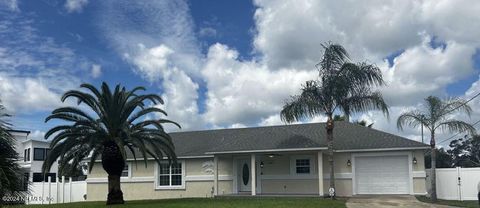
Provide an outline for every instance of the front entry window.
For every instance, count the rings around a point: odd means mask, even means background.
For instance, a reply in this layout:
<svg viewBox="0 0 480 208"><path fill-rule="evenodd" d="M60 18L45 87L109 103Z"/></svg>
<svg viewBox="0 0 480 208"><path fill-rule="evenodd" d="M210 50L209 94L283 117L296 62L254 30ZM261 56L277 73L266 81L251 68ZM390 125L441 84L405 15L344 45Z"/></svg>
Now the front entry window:
<svg viewBox="0 0 480 208"><path fill-rule="evenodd" d="M185 182L184 167L182 162L178 162L175 164L170 164L167 162L162 162L159 166L157 180L157 188L182 188L185 186Z"/></svg>
<svg viewBox="0 0 480 208"><path fill-rule="evenodd" d="M296 162L296 173L299 174L310 174L310 159L297 159Z"/></svg>

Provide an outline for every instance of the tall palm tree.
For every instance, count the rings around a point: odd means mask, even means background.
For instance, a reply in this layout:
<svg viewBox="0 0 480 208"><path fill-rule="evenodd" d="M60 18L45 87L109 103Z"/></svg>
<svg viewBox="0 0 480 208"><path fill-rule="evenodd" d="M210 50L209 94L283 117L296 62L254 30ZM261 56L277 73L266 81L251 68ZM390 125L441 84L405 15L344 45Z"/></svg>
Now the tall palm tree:
<svg viewBox="0 0 480 208"><path fill-rule="evenodd" d="M6 194L10 196L15 197L21 196L26 192L22 192L24 187L22 182L23 175L19 165L17 162L19 159L19 155L15 149L15 138L11 135L10 130L10 124L4 119L11 116L5 113L4 114L5 109L0 103L0 208L4 203L3 199Z"/></svg>
<svg viewBox="0 0 480 208"><path fill-rule="evenodd" d="M402 113L397 120L397 126L401 131L405 125L415 128L422 125L430 131L431 138L430 142L431 150L431 191L430 196L433 201L437 201L436 186L436 153L435 148L436 144L435 139L435 131L447 131L451 133L456 132L462 132L467 131L472 134L475 134L475 128L468 123L458 120L452 118L454 113L463 112L470 116L472 110L470 106L466 104L466 101L459 99L454 99L442 100L439 98L434 96L430 96L425 99L424 109L420 110L416 109L411 111Z"/></svg>
<svg viewBox="0 0 480 208"><path fill-rule="evenodd" d="M333 158L333 139L334 121L333 116L334 112L339 111L343 112L347 121L352 113L362 112L370 110L381 110L388 116L388 107L380 93L370 89L370 87L384 85L383 77L378 67L365 63L352 63L346 50L340 45L328 43L322 45L324 49L324 53L321 60L316 66L319 71L319 80L314 80L308 81L302 87L300 95L293 96L284 106L281 115L282 120L288 122L300 121L305 118L311 118L319 115L326 114L327 118L327 123L326 127L328 147L328 157L330 168L330 187L335 191L334 163Z"/></svg>
<svg viewBox="0 0 480 208"><path fill-rule="evenodd" d="M45 135L45 139L52 137L51 149L42 168L44 172L48 171L54 162L59 158L59 172L65 172L61 168L74 167L84 159L89 158L89 171L91 171L100 154L103 168L108 174L108 191L107 204L124 204L123 195L120 185L120 178L129 149L136 163L136 153L140 153L147 167L147 157L152 157L159 163L165 156L170 161L177 162L171 137L164 131L163 124L170 123L180 127L177 123L163 119L152 119L146 116L152 113L160 113L166 116L166 112L158 108L149 106L148 101L154 104L163 104L163 100L157 94L138 94L139 91L145 91L144 87L137 87L131 90L127 90L118 84L113 92L107 84L103 83L100 90L89 84L82 84L81 88L85 88L88 92L76 90L67 91L61 99L63 103L67 98L76 98L78 106L83 103L87 110L76 107L62 107L55 110L46 118L45 122L56 119L72 123L68 125L59 125L49 130Z"/></svg>

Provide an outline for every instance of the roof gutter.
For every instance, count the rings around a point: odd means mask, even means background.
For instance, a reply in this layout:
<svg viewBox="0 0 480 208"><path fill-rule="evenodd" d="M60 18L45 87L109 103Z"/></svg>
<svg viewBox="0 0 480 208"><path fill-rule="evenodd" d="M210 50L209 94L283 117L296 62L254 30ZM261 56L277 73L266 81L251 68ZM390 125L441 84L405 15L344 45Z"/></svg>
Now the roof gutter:
<svg viewBox="0 0 480 208"><path fill-rule="evenodd" d="M256 150L245 150L231 151L213 152L206 152L205 154L209 155L222 154L229 154L248 153L260 153L279 152L283 152L300 151L304 151L323 150L327 150L327 147L317 147L313 148L298 148L280 149L274 149Z"/></svg>
<svg viewBox="0 0 480 208"><path fill-rule="evenodd" d="M422 147L408 147L390 148L385 148L367 149L358 149L340 150L334 150L334 152L340 152L338 153L345 152L365 152L382 151L394 151L411 150L419 150L430 149L430 147L429 146L426 146Z"/></svg>
<svg viewBox="0 0 480 208"><path fill-rule="evenodd" d="M199 156L178 156L177 159L189 159L206 158L211 158L214 156L212 155L203 155ZM89 162L90 158L91 157L89 157L84 159L81 161L88 162ZM133 158L127 158L126 161L135 161L135 159ZM138 161L144 160L144 158L136 158L137 162ZM156 160L153 158L147 158L147 160ZM95 160L95 162L100 162L103 160ZM162 159L168 159L167 157L163 157Z"/></svg>

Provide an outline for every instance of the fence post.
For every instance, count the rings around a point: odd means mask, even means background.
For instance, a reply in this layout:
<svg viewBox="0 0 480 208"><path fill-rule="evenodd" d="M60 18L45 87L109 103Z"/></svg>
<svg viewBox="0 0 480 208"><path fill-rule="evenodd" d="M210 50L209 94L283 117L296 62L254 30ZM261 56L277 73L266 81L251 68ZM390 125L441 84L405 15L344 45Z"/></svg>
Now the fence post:
<svg viewBox="0 0 480 208"><path fill-rule="evenodd" d="M460 200L463 201L464 201L464 196L463 196L464 194L462 190L463 190L463 178L464 180L463 176L462 171L463 173L462 167L459 167L459 171L460 185L459 189L460 193Z"/></svg>
<svg viewBox="0 0 480 208"><path fill-rule="evenodd" d="M62 176L62 203L65 203L65 196L64 198L65 194L65 176Z"/></svg>
<svg viewBox="0 0 480 208"><path fill-rule="evenodd" d="M69 202L72 202L72 177L69 177Z"/></svg>
<svg viewBox="0 0 480 208"><path fill-rule="evenodd" d="M48 176L48 197L47 201L48 199L48 204L51 204L51 176Z"/></svg>
<svg viewBox="0 0 480 208"><path fill-rule="evenodd" d="M59 199L59 194L60 196L59 191L60 191L59 182L60 178L56 176L56 203L58 204L60 202Z"/></svg>
<svg viewBox="0 0 480 208"><path fill-rule="evenodd" d="M43 177L42 184L42 193L41 204L43 204L44 198L44 182L45 182Z"/></svg>
<svg viewBox="0 0 480 208"><path fill-rule="evenodd" d="M461 178L460 169L461 169L460 167L456 167L457 183L457 196L459 197L456 199L461 201L462 200L461 185Z"/></svg>

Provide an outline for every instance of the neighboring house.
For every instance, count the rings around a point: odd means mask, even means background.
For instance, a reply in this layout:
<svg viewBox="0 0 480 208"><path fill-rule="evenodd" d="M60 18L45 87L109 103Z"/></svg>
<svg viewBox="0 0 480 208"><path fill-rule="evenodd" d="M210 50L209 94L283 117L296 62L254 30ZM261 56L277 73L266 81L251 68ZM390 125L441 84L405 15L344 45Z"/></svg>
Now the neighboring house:
<svg viewBox="0 0 480 208"><path fill-rule="evenodd" d="M169 166L167 162L159 165L151 159L146 167L141 159L136 166L130 156L127 160L127 166L121 179L125 200L194 197L210 197L214 195L256 194L267 195L328 195L329 173L325 123L306 124L199 131L171 133L178 158L178 164ZM424 151L429 148L427 145L388 133L346 122L336 122L334 133L336 191L338 196L349 196L363 194L393 194L426 195L425 183ZM87 198L92 201L105 200L107 193L107 176L98 160L87 180Z"/></svg>
<svg viewBox="0 0 480 208"><path fill-rule="evenodd" d="M20 156L19 164L22 169L24 173L24 181L37 182L48 181L48 176L50 176L52 182L55 182L57 177L57 163L55 163L49 173L45 174L46 175L42 174L42 166L48 152L50 143L47 141L43 141L31 139L28 138L30 131L12 130L9 132L15 137L16 141L16 149ZM28 182L24 184L27 186Z"/></svg>

